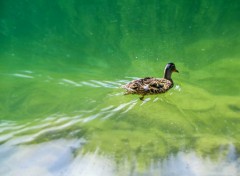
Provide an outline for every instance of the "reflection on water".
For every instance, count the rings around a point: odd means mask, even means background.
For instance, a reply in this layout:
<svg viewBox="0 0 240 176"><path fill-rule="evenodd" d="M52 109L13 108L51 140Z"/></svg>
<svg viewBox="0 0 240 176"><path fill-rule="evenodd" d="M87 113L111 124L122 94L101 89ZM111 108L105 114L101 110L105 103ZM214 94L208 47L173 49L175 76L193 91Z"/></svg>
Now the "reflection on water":
<svg viewBox="0 0 240 176"><path fill-rule="evenodd" d="M104 156L99 153L98 149L92 153L81 153L77 155L75 154L77 150L81 149L85 141L82 139L60 139L31 145L9 146L8 144L2 145L0 149L0 153L1 157L0 161L1 165L0 170L1 175L9 174L7 175L43 175L52 176L69 175L73 176L98 175L160 175L168 176L189 175L194 175L198 176L207 175L236 176L240 171L240 159L237 160L235 149L233 145L229 145L226 157L225 156L221 157L217 160L212 161L209 157L204 158L191 151L186 153L181 151L175 154L171 154L167 158L150 163L149 167L143 170L139 169L138 164L136 161L129 162L128 160L124 160L120 163L116 163L112 157Z"/></svg>

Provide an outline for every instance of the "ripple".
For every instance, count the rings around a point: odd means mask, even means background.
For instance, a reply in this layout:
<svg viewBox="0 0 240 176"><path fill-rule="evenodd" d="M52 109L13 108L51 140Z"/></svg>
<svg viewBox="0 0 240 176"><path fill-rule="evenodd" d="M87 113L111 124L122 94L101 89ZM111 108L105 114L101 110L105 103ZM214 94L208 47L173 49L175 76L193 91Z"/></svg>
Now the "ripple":
<svg viewBox="0 0 240 176"><path fill-rule="evenodd" d="M106 83L105 83L101 81L93 80L90 81L102 87L112 87L108 85L111 85Z"/></svg>
<svg viewBox="0 0 240 176"><path fill-rule="evenodd" d="M115 82L113 81L103 81L95 80L92 80L88 81L82 81L81 83L86 86L94 87L98 87L111 88L118 88L122 85L121 80Z"/></svg>
<svg viewBox="0 0 240 176"><path fill-rule="evenodd" d="M30 70L23 70L23 72L30 74L32 74L34 72Z"/></svg>
<svg viewBox="0 0 240 176"><path fill-rule="evenodd" d="M79 87L83 85L81 84L80 84L74 81L67 79L62 79L60 83L63 83L64 85L64 83L76 86L77 87Z"/></svg>
<svg viewBox="0 0 240 176"><path fill-rule="evenodd" d="M34 78L41 78L40 81L42 81L46 83L50 83L62 85L66 86L81 87L88 86L86 87L99 88L110 88L112 89L119 88L124 84L128 83L130 81L136 77L125 77L128 79L120 80L114 80L116 81L108 80L73 80L70 78L65 78L57 79L53 77L50 75L45 75L45 76L38 73L34 73L33 71L29 70L23 70L16 73L10 74L10 75L21 78L33 79Z"/></svg>
<svg viewBox="0 0 240 176"><path fill-rule="evenodd" d="M45 75L45 76L38 73L34 73L33 71L29 70L23 70L16 73L10 74L10 75L15 77L31 79L36 78L41 78L40 81L43 81L47 83L51 83L63 85L68 86L81 87L86 86L96 88L102 88L100 87L109 88L117 88L121 87L122 84L125 84L129 82L131 80L114 80L116 81L108 80L79 80L77 81L70 78L65 78L57 79L53 77L50 75ZM130 76L129 78L131 78Z"/></svg>
<svg viewBox="0 0 240 176"><path fill-rule="evenodd" d="M137 103L137 100L136 100L132 101L132 103L130 105L123 113L125 113L129 111L134 108L134 107Z"/></svg>
<svg viewBox="0 0 240 176"><path fill-rule="evenodd" d="M92 87L102 87L98 85L90 82L82 81L81 83L84 85Z"/></svg>
<svg viewBox="0 0 240 176"><path fill-rule="evenodd" d="M174 87L174 90L176 90L180 92L181 90L181 86L177 85Z"/></svg>
<svg viewBox="0 0 240 176"><path fill-rule="evenodd" d="M84 124L85 123L93 120L100 116L100 114L95 114L93 115L92 115L88 117L83 119Z"/></svg>
<svg viewBox="0 0 240 176"><path fill-rule="evenodd" d="M12 123L8 124L7 123L3 125L2 126L0 130L0 133L5 133L7 131L11 131L19 129L21 129L27 125L23 125L11 124Z"/></svg>
<svg viewBox="0 0 240 176"><path fill-rule="evenodd" d="M96 88L119 88L124 84L128 83L128 82L132 80L117 80L113 81L107 80L90 80L80 81L76 81L69 79L63 78L57 83L59 84L71 86L78 87L86 86Z"/></svg>
<svg viewBox="0 0 240 176"><path fill-rule="evenodd" d="M111 109L115 106L111 105L107 107L101 109L101 111L106 111Z"/></svg>
<svg viewBox="0 0 240 176"><path fill-rule="evenodd" d="M71 116L64 114L54 114L49 116L45 118L39 118L25 124L21 124L10 122L4 122L0 123L1 127L0 132L0 143L8 145L17 145L26 143L30 143L36 141L40 141L45 138L51 140L51 136L58 135L60 139L63 135L68 135L64 133L67 130L74 132L81 124L90 122L97 119L101 120L105 120L109 118L115 118L122 114L129 112L131 110L137 105L141 103L138 99L135 99L130 101L113 105L107 105L105 106L100 104L97 108L89 109L84 110L84 109L74 112L77 115Z"/></svg>
<svg viewBox="0 0 240 176"><path fill-rule="evenodd" d="M117 107L112 110L113 111L119 111L128 106L133 104L133 103L137 101L138 100L136 100L126 103L121 104Z"/></svg>
<svg viewBox="0 0 240 176"><path fill-rule="evenodd" d="M15 74L11 74L16 77L27 78L31 79L35 77L29 75L16 73Z"/></svg>

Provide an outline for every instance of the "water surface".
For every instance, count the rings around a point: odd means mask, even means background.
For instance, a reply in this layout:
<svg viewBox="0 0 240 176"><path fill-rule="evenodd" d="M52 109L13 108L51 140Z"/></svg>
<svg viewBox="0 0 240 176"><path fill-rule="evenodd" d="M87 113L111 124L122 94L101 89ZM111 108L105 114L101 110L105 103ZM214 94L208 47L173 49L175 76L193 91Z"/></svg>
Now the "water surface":
<svg viewBox="0 0 240 176"><path fill-rule="evenodd" d="M240 149L240 88L238 71L240 66L239 27L240 10L238 1L229 2L224 0L210 2L206 1L184 2L152 1L145 2L131 1L123 1L112 2L105 0L99 1L37 1L31 4L28 0L19 2L7 1L1 3L0 24L0 112L0 175L148 175L238 175L240 171L239 153ZM134 79L147 76L162 77L164 66L169 62L174 62L180 73L172 75L175 85L167 94L148 96L141 102L138 95L124 96L121 86Z"/></svg>

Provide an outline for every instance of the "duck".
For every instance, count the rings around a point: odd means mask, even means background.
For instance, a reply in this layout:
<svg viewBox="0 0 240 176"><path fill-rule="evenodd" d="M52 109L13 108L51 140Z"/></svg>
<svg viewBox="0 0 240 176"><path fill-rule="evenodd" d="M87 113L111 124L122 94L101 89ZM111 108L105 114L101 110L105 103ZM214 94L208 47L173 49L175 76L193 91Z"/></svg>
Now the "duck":
<svg viewBox="0 0 240 176"><path fill-rule="evenodd" d="M174 83L171 77L173 72L175 72L179 73L179 72L176 68L176 67L174 63L167 63L167 65L165 66L163 78L161 78L147 77L135 80L132 81L127 84L122 86L126 91L124 94L125 95L132 94L136 94L141 95L140 100L144 100L144 96L147 95L159 94L164 93L171 89L174 85Z"/></svg>

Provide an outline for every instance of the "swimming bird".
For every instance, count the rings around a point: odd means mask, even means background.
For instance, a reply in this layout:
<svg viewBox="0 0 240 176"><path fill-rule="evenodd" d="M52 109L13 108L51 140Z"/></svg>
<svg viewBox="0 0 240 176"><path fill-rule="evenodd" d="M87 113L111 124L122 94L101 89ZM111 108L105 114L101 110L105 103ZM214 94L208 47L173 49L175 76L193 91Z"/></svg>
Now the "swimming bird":
<svg viewBox="0 0 240 176"><path fill-rule="evenodd" d="M162 78L147 77L140 79L134 80L127 84L121 87L124 88L126 90L125 95L132 94L137 94L141 95L140 100L143 100L145 95L158 94L164 93L173 87L174 84L172 79L171 76L173 72L179 72L176 68L175 64L173 63L168 63L165 68L164 71L164 77Z"/></svg>

